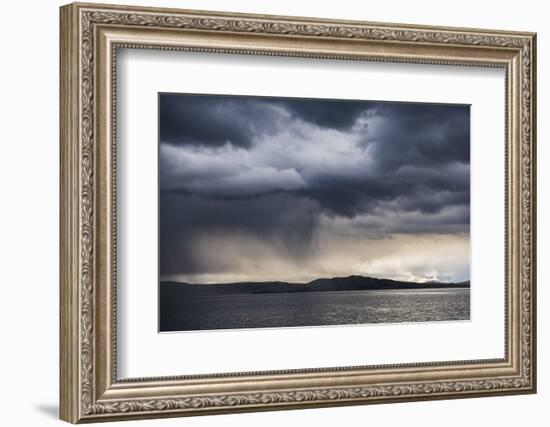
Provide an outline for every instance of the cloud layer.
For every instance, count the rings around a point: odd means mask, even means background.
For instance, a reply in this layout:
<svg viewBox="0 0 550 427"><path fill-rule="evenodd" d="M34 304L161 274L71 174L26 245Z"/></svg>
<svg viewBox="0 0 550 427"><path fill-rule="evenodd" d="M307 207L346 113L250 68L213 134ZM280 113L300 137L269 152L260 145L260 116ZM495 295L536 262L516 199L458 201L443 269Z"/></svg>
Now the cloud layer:
<svg viewBox="0 0 550 427"><path fill-rule="evenodd" d="M160 248L161 276L182 278L243 276L252 277L268 270L267 263L286 269L290 277L304 276L303 272L309 269L308 278L332 273L313 267L317 264L333 264L327 257L337 258L334 244L326 244L328 240L338 241L345 259L346 239L364 243L354 248L365 254L364 244L380 245L400 235L416 236L426 245L425 236L462 242L469 232L469 106L354 101L161 94L160 99ZM468 251L461 242L462 253L455 263L461 266L452 276L461 280L469 276ZM331 268L333 273L357 274L357 263L342 261L341 268ZM430 267L429 274L449 275L444 270L452 270L447 263L438 270ZM386 277L407 275L406 271L396 271ZM213 240L225 250L216 254ZM370 260L361 263L364 267L376 258L369 250ZM433 261L423 260L418 263L433 266ZM350 260L358 255L347 252Z"/></svg>

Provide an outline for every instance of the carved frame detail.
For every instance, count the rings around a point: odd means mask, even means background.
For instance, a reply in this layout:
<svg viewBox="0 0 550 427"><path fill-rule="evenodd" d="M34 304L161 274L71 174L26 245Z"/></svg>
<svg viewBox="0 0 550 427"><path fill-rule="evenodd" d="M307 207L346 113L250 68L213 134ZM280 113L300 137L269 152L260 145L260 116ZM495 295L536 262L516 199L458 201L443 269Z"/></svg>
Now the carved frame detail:
<svg viewBox="0 0 550 427"><path fill-rule="evenodd" d="M535 390L535 123L535 34L380 24L323 21L300 18L272 17L80 4L62 7L62 70L61 101L62 153L62 214L61 238L68 242L62 248L61 313L61 370L61 417L70 422L109 420L132 417L147 417L298 407L481 395L500 393L527 393ZM422 381L400 381L398 366L389 383L323 387L317 387L304 383L304 387L247 392L218 392L167 397L157 396L132 398L110 397L97 390L98 353L96 331L98 311L95 293L99 284L96 277L98 219L97 166L97 45L98 31L102 28L146 29L150 31L181 31L295 38L297 51L198 47L193 50L333 58L341 56L334 53L310 52L299 49L299 40L326 40L328 44L341 40L393 43L403 46L452 47L459 53L474 48L493 50L511 55L506 65L502 61L456 57L428 58L403 55L356 57L344 51L341 57L348 59L457 64L462 63L485 66L507 66L508 77L518 93L518 111L509 110L509 116L518 116L517 127L507 131L519 136L517 148L520 158L519 182L514 181L519 193L514 195L520 207L515 224L520 237L512 244L518 247L520 288L510 290L519 294L518 304L508 308L517 311L516 318L511 311L507 317L517 328L519 335L516 368L514 375L469 377ZM136 42L135 47L182 49L172 45L144 45ZM117 385L116 372L116 361L112 361L111 387ZM113 43L113 56L116 60L117 45ZM133 46L131 41L118 46ZM117 117L112 113L112 127ZM450 370L457 363L448 363ZM175 378L167 381L186 381Z"/></svg>

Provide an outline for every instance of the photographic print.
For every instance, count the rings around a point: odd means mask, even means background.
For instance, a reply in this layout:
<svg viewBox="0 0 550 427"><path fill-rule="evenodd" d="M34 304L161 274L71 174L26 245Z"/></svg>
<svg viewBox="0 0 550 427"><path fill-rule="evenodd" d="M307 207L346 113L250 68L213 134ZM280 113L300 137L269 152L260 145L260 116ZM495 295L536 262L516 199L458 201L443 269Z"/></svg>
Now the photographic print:
<svg viewBox="0 0 550 427"><path fill-rule="evenodd" d="M160 332L252 328L266 328L410 322L456 321L470 319L470 105L349 100L159 93L159 328Z"/></svg>

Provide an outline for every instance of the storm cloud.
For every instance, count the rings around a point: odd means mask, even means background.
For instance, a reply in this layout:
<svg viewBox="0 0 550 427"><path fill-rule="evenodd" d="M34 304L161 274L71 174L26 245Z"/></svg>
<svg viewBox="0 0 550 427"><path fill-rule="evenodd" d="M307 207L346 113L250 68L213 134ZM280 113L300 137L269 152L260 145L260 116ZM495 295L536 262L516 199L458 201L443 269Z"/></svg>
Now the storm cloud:
<svg viewBox="0 0 550 427"><path fill-rule="evenodd" d="M267 263L286 269L290 277L314 278L322 274L358 273L357 265L372 265L376 257L364 245L392 246L388 242L398 236L417 236L424 244L426 236L458 242L464 251L463 239L469 235L470 174L470 106L459 105L205 95L159 94L160 239L160 277L198 278L254 276L253 271L268 271ZM363 242L353 249L369 253L370 259L342 266L342 270L321 271L319 264L328 265L328 252L334 260L337 241L343 252L348 245L345 239ZM458 281L469 278L469 263L461 259L459 269L450 275ZM442 268L435 273L442 277L451 274ZM357 255L348 253L349 261ZM402 277L403 271L392 275Z"/></svg>

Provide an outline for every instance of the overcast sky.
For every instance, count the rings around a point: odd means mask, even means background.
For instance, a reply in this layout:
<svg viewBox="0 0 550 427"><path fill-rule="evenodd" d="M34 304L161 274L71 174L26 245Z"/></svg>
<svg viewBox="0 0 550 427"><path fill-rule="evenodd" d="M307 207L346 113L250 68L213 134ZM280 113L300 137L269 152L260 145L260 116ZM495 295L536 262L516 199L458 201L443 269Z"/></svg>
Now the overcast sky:
<svg viewBox="0 0 550 427"><path fill-rule="evenodd" d="M354 274L418 281L432 280L455 281L469 280L470 162L469 105L430 104L173 94L161 94L159 98L160 160L160 280L176 280L194 283L213 283L274 280L304 282L321 277L345 276Z"/></svg>

